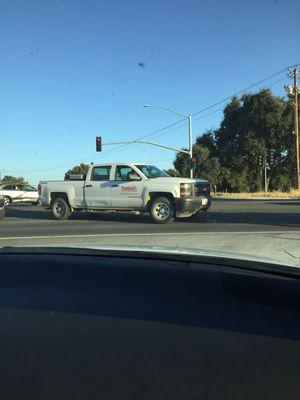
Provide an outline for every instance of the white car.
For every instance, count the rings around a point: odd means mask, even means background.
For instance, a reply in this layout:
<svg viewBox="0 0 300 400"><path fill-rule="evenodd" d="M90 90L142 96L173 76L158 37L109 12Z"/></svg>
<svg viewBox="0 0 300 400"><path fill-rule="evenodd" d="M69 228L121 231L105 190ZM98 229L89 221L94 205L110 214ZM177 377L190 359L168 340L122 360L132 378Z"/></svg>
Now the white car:
<svg viewBox="0 0 300 400"><path fill-rule="evenodd" d="M17 202L29 202L35 205L39 204L39 195L37 189L30 185L26 184L21 184L15 183L17 184L2 184L0 187L0 192L4 198L5 206Z"/></svg>

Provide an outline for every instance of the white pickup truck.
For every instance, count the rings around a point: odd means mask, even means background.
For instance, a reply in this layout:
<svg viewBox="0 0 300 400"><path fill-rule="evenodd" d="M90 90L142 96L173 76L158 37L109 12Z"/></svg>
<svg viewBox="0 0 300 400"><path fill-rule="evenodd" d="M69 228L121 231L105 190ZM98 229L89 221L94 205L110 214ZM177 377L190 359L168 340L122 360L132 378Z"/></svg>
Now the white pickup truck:
<svg viewBox="0 0 300 400"><path fill-rule="evenodd" d="M60 220L68 219L72 212L81 211L131 211L148 212L156 223L167 223L173 221L175 217L189 217L200 211L206 211L210 206L211 202L209 181L202 179L196 179L172 177L154 166L140 163L124 163L120 164L108 163L110 164L91 165L85 179L81 176L70 176L70 180L58 181L41 181L38 186L41 201L43 205L51 207L54 218Z"/></svg>

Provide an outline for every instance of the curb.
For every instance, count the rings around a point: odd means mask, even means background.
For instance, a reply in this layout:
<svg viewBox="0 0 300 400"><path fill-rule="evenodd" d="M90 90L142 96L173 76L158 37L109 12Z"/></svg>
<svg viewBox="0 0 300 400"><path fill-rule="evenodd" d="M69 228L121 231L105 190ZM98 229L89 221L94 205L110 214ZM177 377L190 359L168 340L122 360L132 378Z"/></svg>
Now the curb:
<svg viewBox="0 0 300 400"><path fill-rule="evenodd" d="M300 199L299 197L294 197L296 198L290 197L228 197L216 196L212 196L212 199L215 200L244 200L251 201L259 200L270 201L299 201Z"/></svg>

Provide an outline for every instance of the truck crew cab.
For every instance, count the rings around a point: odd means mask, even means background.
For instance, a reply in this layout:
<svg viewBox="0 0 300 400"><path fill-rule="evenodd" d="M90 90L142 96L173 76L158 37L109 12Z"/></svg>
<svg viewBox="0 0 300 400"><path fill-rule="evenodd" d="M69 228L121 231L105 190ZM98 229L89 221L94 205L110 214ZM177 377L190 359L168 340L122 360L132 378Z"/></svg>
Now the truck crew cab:
<svg viewBox="0 0 300 400"><path fill-rule="evenodd" d="M68 219L72 212L81 211L136 211L149 213L155 223L167 223L173 221L175 217L189 217L200 211L207 211L211 203L209 182L203 179L196 179L171 177L165 172L152 165L139 163L106 164L91 165L85 179L79 175L70 175L69 180L61 181L40 181L38 188L42 204L51 208L54 219L62 220Z"/></svg>

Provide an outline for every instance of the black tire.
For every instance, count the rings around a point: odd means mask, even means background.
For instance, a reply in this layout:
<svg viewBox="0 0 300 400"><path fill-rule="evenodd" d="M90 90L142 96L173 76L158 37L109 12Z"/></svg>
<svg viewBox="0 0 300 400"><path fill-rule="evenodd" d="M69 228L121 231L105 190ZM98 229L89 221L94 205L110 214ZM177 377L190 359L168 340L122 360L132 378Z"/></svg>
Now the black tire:
<svg viewBox="0 0 300 400"><path fill-rule="evenodd" d="M201 210L197 212L190 217L190 219L194 220L195 222L198 221L206 221L207 217L207 209L202 209L204 210Z"/></svg>
<svg viewBox="0 0 300 400"><path fill-rule="evenodd" d="M199 212L197 212L193 214L189 217L192 219L197 219L199 215Z"/></svg>
<svg viewBox="0 0 300 400"><path fill-rule="evenodd" d="M153 199L150 205L150 213L152 220L156 223L160 224L164 224L172 222L174 220L175 212L173 202L168 199L169 198L163 197L156 197L158 198Z"/></svg>
<svg viewBox="0 0 300 400"><path fill-rule="evenodd" d="M10 206L8 205L12 204L12 201L10 197L8 196L4 196L4 202L5 206Z"/></svg>
<svg viewBox="0 0 300 400"><path fill-rule="evenodd" d="M1 210L0 208L0 220L2 220L4 218L5 214L5 210L4 206Z"/></svg>
<svg viewBox="0 0 300 400"><path fill-rule="evenodd" d="M31 204L35 206L40 204L38 203L40 202L31 202Z"/></svg>
<svg viewBox="0 0 300 400"><path fill-rule="evenodd" d="M58 197L53 201L52 206L52 214L55 220L66 220L70 217L71 213L71 210L69 205L65 199Z"/></svg>

